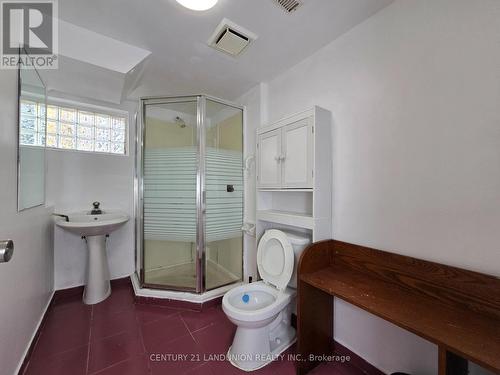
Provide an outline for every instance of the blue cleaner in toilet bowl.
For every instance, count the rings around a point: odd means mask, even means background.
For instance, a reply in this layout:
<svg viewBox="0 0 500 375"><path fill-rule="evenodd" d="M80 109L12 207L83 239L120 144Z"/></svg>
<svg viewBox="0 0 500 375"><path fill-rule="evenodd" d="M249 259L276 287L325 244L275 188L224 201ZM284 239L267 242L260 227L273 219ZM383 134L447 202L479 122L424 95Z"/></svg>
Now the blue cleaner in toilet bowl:
<svg viewBox="0 0 500 375"><path fill-rule="evenodd" d="M249 295L245 293L242 297L242 301L245 303L248 303L250 299L250 296Z"/></svg>

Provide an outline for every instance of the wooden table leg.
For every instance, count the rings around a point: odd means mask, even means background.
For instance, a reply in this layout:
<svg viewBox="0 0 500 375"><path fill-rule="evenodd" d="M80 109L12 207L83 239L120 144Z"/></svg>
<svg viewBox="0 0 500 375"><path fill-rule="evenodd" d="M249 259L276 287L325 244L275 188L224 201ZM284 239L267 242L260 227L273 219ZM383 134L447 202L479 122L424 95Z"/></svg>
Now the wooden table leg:
<svg viewBox="0 0 500 375"><path fill-rule="evenodd" d="M447 353L446 349L440 346L439 345L438 352L438 375L446 375L446 353Z"/></svg>
<svg viewBox="0 0 500 375"><path fill-rule="evenodd" d="M297 310L298 314L297 320L298 336L298 354L300 354L300 358L297 362L297 374L301 375L305 374L311 370L321 362L310 357L312 355L330 355L333 341L333 298L332 296L301 281L299 283L299 294Z"/></svg>

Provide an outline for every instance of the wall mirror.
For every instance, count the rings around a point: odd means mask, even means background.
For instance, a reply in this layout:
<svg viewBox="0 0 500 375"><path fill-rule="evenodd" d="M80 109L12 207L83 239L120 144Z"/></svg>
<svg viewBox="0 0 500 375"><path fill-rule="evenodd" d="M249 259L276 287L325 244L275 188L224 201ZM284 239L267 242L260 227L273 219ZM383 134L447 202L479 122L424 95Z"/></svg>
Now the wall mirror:
<svg viewBox="0 0 500 375"><path fill-rule="evenodd" d="M19 211L45 204L45 149L46 127L46 88L37 70L20 64L18 71L18 151L17 159L18 163L18 211ZM20 55L26 54L25 50L20 50Z"/></svg>

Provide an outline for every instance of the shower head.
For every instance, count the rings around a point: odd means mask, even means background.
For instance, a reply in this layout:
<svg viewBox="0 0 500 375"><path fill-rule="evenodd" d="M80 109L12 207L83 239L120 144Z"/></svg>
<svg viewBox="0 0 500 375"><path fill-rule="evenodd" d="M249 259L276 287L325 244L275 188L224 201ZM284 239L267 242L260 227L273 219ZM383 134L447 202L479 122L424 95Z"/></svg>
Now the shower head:
<svg viewBox="0 0 500 375"><path fill-rule="evenodd" d="M177 116L176 115L174 122L175 120L175 122L180 128L184 128L186 127L186 123L185 122L181 117Z"/></svg>

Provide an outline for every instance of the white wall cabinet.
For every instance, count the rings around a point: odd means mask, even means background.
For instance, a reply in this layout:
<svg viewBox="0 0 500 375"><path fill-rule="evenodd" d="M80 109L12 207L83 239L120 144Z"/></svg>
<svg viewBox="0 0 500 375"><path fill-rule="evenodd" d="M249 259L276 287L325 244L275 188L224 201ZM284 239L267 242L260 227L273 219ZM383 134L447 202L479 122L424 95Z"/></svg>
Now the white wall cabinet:
<svg viewBox="0 0 500 375"><path fill-rule="evenodd" d="M258 168L258 172L259 187L272 188L277 188L281 187L281 157L282 139L281 128L258 135L258 157L259 161Z"/></svg>
<svg viewBox="0 0 500 375"><path fill-rule="evenodd" d="M313 188L313 148L312 135L313 129L311 118L306 118L285 126L282 130L282 139L281 180L283 188Z"/></svg>
<svg viewBox="0 0 500 375"><path fill-rule="evenodd" d="M269 228L298 231L310 236L315 241L332 238L332 147L331 112L316 106L308 110L283 119L267 126L257 129L257 195L256 231L257 241Z"/></svg>
<svg viewBox="0 0 500 375"><path fill-rule="evenodd" d="M294 189L313 189L313 131L312 118L306 117L290 123L286 123L275 129L262 132L258 137L258 168L257 175L259 188Z"/></svg>

